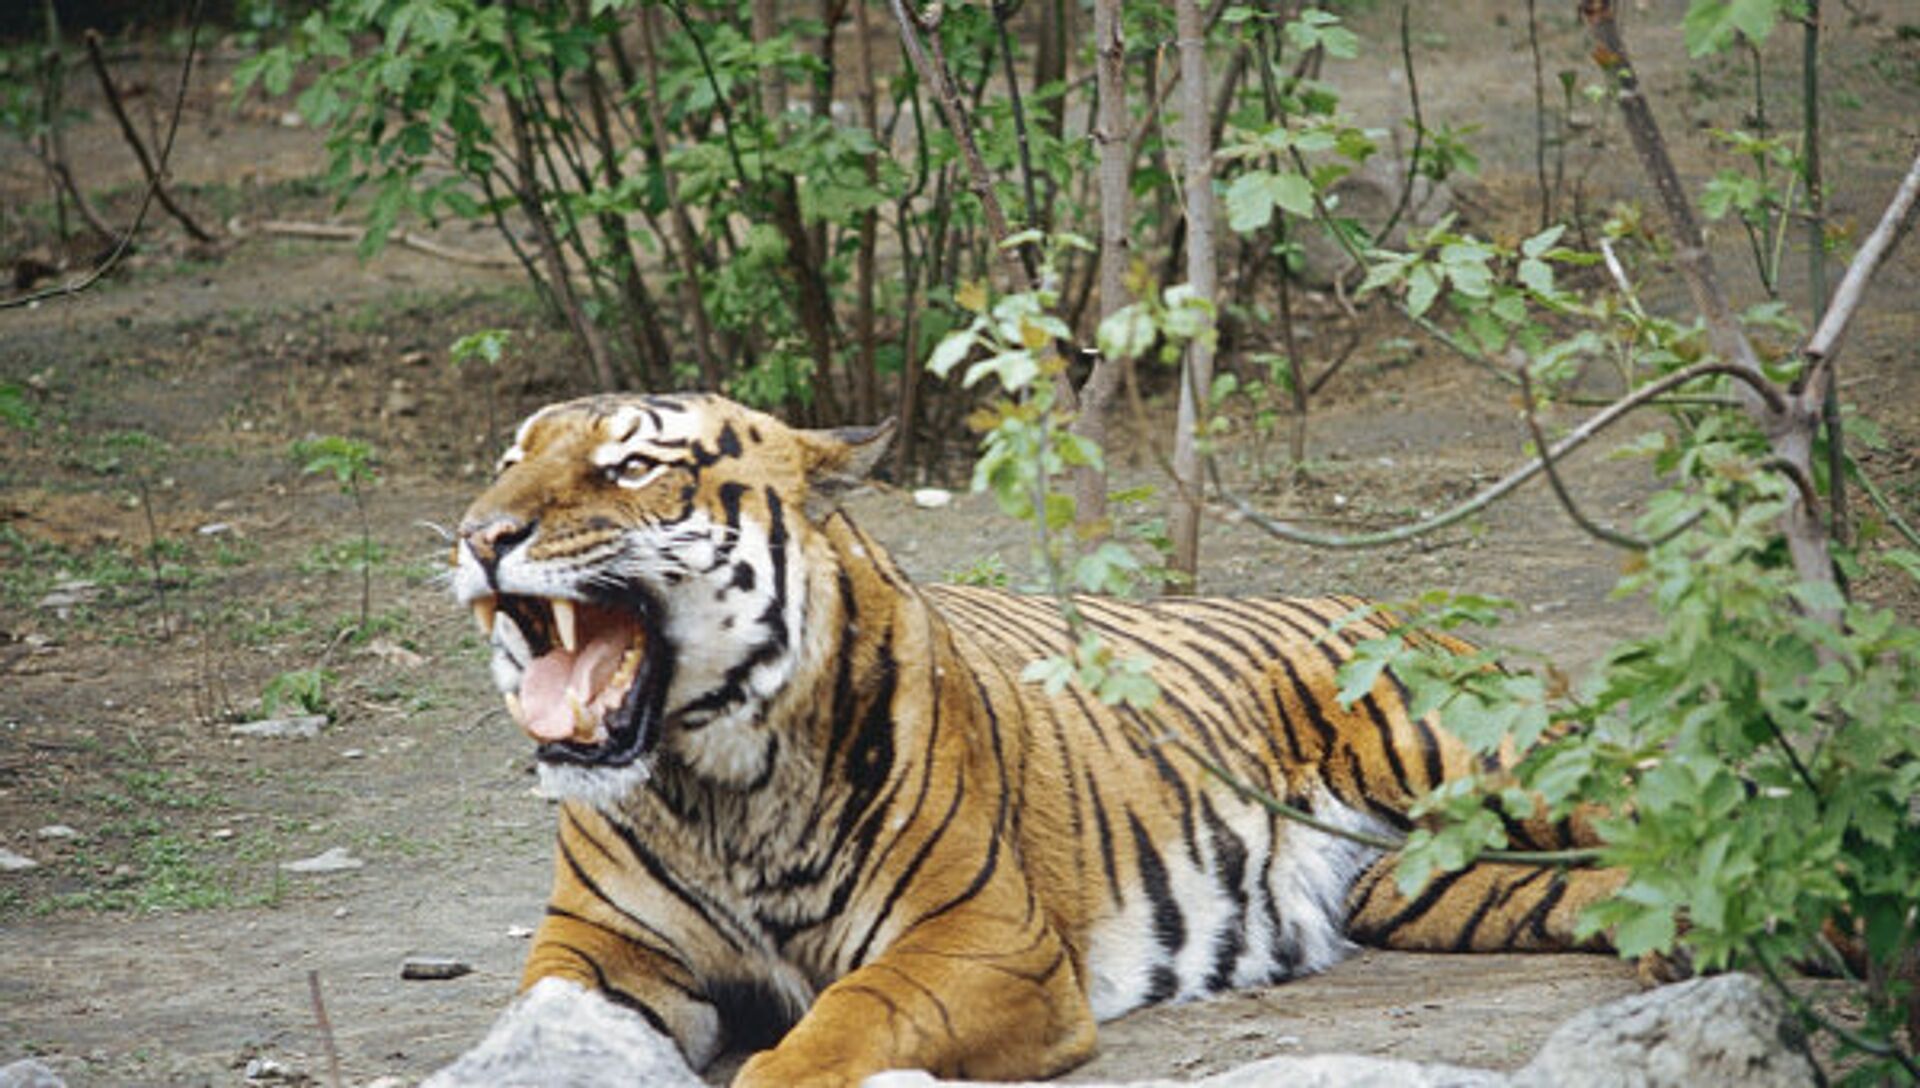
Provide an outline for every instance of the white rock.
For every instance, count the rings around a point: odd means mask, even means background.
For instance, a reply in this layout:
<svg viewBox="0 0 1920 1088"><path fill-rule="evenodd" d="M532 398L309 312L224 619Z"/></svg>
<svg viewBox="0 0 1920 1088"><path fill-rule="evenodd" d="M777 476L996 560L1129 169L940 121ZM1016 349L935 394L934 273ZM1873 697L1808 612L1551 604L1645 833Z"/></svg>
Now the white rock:
<svg viewBox="0 0 1920 1088"><path fill-rule="evenodd" d="M1751 976L1736 973L1692 980L1652 990L1575 1015L1554 1031L1535 1058L1514 1075L1514 1083L1580 1088L1627 1085L1637 1088L1689 1088L1694 1085L1740 1085L1744 1088L1780 1088L1821 1083L1797 1022L1771 990Z"/></svg>
<svg viewBox="0 0 1920 1088"><path fill-rule="evenodd" d="M496 1020L485 1039L451 1065L428 1077L421 1088L502 1088L506 1086L566 1085L570 1088L631 1088L634 1084L656 1088L703 1088L703 1082L691 1071L673 1039L651 1028L641 1016L566 980L548 977L523 994Z"/></svg>
<svg viewBox="0 0 1920 1088"><path fill-rule="evenodd" d="M237 724L230 727L230 734L236 736L279 739L284 738L310 739L318 736L327 723L325 715L302 715L265 719Z"/></svg>
<svg viewBox="0 0 1920 1088"><path fill-rule="evenodd" d="M82 837L76 829L64 824L51 824L37 829L36 838L43 840L73 840Z"/></svg>
<svg viewBox="0 0 1920 1088"><path fill-rule="evenodd" d="M35 860L0 846L0 872L19 872L33 869L38 867L39 863Z"/></svg>
<svg viewBox="0 0 1920 1088"><path fill-rule="evenodd" d="M66 1088L65 1081L47 1065L35 1059L22 1059L0 1067L0 1088Z"/></svg>
<svg viewBox="0 0 1920 1088"><path fill-rule="evenodd" d="M282 863L280 869L289 872L307 874L322 874L362 868L365 863L360 859L353 857L345 847L334 847L314 857Z"/></svg>
<svg viewBox="0 0 1920 1088"><path fill-rule="evenodd" d="M947 507L952 503L954 496L951 491L941 488L923 488L912 491L912 499L916 506L923 509L939 509Z"/></svg>

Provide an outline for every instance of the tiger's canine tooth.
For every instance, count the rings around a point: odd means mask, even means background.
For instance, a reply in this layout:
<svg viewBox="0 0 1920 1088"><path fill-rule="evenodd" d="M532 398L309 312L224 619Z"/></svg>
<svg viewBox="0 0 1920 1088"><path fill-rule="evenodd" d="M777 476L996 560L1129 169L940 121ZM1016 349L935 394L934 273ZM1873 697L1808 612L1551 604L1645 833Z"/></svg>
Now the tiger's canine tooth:
<svg viewBox="0 0 1920 1088"><path fill-rule="evenodd" d="M504 697L510 716L516 724L524 725L527 721L523 704L519 695L514 692L507 692Z"/></svg>
<svg viewBox="0 0 1920 1088"><path fill-rule="evenodd" d="M573 741L580 743L590 743L597 732L597 723L574 693L570 692L567 695L567 704L573 719Z"/></svg>
<svg viewBox="0 0 1920 1088"><path fill-rule="evenodd" d="M555 597L550 602L559 640L563 648L570 653L578 652L576 609L572 601Z"/></svg>
<svg viewBox="0 0 1920 1088"><path fill-rule="evenodd" d="M471 607L480 631L484 635L491 636L497 612L497 599L491 596L475 598Z"/></svg>

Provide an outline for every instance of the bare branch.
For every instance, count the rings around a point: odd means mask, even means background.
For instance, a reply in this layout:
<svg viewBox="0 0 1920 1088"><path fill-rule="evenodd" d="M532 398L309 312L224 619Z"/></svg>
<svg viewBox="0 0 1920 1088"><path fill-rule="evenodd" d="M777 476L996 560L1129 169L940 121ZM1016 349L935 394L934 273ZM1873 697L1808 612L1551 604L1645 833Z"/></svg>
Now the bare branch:
<svg viewBox="0 0 1920 1088"><path fill-rule="evenodd" d="M132 149L155 194L163 206L196 241L211 242L216 239L175 201L165 183L164 170L157 169L136 128L127 114L119 92L110 75L101 48L100 35L89 29L83 36L89 58L105 97L125 139Z"/></svg>
<svg viewBox="0 0 1920 1088"><path fill-rule="evenodd" d="M361 228L345 225L283 220L264 220L249 228L239 220L232 220L229 225L237 235L251 231L281 236L333 241L358 241L366 234ZM466 251L447 246L402 228L394 228L386 240L432 256L477 267L514 267L517 262L510 257Z"/></svg>
<svg viewBox="0 0 1920 1088"><path fill-rule="evenodd" d="M1892 252L1904 232L1910 227L1920 200L1920 153L1917 153L1898 189L1876 225L1850 264L1820 322L1803 351L1810 362L1808 370L1795 385L1794 392L1817 388L1864 296L1867 285L1878 268Z"/></svg>
<svg viewBox="0 0 1920 1088"><path fill-rule="evenodd" d="M1545 469L1547 458L1562 458L1631 411L1680 386L1707 376L1724 375L1759 384L1778 398L1779 392L1766 385L1765 379L1731 364L1711 362L1688 367L1642 387L1590 418L1549 449L1542 447L1542 455L1513 471L1480 494L1434 517L1392 529L1346 536L1316 533L1298 528L1257 510L1248 500L1223 486L1217 468L1209 467L1217 491L1248 521L1274 537L1294 543L1340 550L1360 550L1405 542L1462 521L1507 495Z"/></svg>
<svg viewBox="0 0 1920 1088"><path fill-rule="evenodd" d="M172 116L159 159L159 171L150 180L132 224L105 259L86 275L61 286L0 301L0 310L24 307L52 298L76 295L90 288L121 262L141 228L158 188L158 180L166 171L182 114L193 63L197 55L203 0L196 0L191 13L188 45L184 58Z"/></svg>
<svg viewBox="0 0 1920 1088"><path fill-rule="evenodd" d="M1775 454L1810 477L1818 403L1810 409L1797 398L1788 398L1765 378L1757 355L1728 302L1692 208L1628 56L1611 0L1581 0L1580 9L1594 44L1592 59L1615 80L1617 103L1644 170L1676 234L1676 264L1705 323L1715 355L1752 375L1742 388L1746 411L1765 435ZM1818 507L1795 496L1779 519L1796 575L1808 584L1836 585L1828 538L1815 513ZM1836 609L1812 608L1809 613L1822 622L1837 626L1841 619Z"/></svg>
<svg viewBox="0 0 1920 1088"><path fill-rule="evenodd" d="M1579 508L1559 473L1544 433L1539 423L1529 369L1524 363L1515 369L1520 381L1525 420L1539 455L1539 460L1552 489L1568 516L1582 529L1603 542L1628 550L1645 551L1651 546L1649 542L1595 523Z"/></svg>
<svg viewBox="0 0 1920 1088"><path fill-rule="evenodd" d="M1691 204L1629 58L1610 0L1582 0L1580 7L1594 41L1593 59L1615 81L1615 96L1641 164L1675 233L1677 266L1706 324L1715 353L1734 364L1761 373L1760 359L1741 328L1722 287Z"/></svg>

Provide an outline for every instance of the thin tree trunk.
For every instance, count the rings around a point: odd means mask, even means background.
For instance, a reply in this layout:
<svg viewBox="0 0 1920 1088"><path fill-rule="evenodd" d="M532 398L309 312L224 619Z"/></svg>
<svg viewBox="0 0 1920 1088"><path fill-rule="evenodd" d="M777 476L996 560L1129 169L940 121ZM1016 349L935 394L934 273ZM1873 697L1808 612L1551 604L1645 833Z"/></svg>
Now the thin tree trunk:
<svg viewBox="0 0 1920 1088"><path fill-rule="evenodd" d="M547 268L549 284L555 300L586 352L593 377L601 389L610 391L618 387L617 378L601 331L581 304L569 276L564 252L548 218L538 191L538 169L528 131L528 123L523 106L514 94L504 95L514 139L516 164L515 195L535 231Z"/></svg>
<svg viewBox="0 0 1920 1088"><path fill-rule="evenodd" d="M1128 170L1131 151L1126 91L1124 26L1121 16L1122 0L1095 0L1094 22L1097 112L1093 133L1099 156L1098 172L1101 239L1099 258L1099 313L1103 321L1129 302L1125 280L1133 256L1129 236L1130 211ZM1105 447L1107 411L1119 384L1123 362L1100 357L1081 391L1080 411L1072 432ZM1107 517L1107 478L1105 472L1089 466L1077 471L1074 482L1077 516L1082 525L1093 526Z"/></svg>
<svg viewBox="0 0 1920 1088"><path fill-rule="evenodd" d="M651 388L662 388L672 372L673 354L662 327L662 318L643 277L625 219L610 210L598 217L605 245L612 249L626 300L631 333L641 360L644 379ZM588 67L587 76L593 140L601 159L601 175L608 191L617 191L624 180L615 144L606 85L596 63ZM577 17L585 23L585 2L576 4Z"/></svg>
<svg viewBox="0 0 1920 1088"><path fill-rule="evenodd" d="M869 208L860 217L856 268L855 357L853 376L853 396L858 422L873 422L878 415L875 328L875 272L878 208ZM864 170L869 187L878 185L881 138L869 19L865 0L853 0L855 19L857 82L856 92L866 126L874 139L876 150L868 159ZM910 419L905 429L912 428Z"/></svg>
<svg viewBox="0 0 1920 1088"><path fill-rule="evenodd" d="M920 37L921 23L908 11L904 0L890 0L906 52L921 81L931 88L949 129L961 147L970 190L980 201L989 237L989 247L1000 252L1021 290L1033 290L1037 275L1029 263L1032 253L1024 246L1017 251L1000 245L1009 235L1007 222L972 131L968 116L953 81L939 39L937 9L927 30L924 45ZM1063 366L1054 373L1055 407L1064 412L1074 412L1078 398Z"/></svg>
<svg viewBox="0 0 1920 1088"><path fill-rule="evenodd" d="M1205 48L1205 15L1197 0L1176 0L1177 47L1182 78L1180 131L1185 163L1184 193L1187 225L1187 278L1197 297L1211 305L1217 294L1214 240L1214 212ZM1187 578L1189 590L1197 570L1203 489L1202 464L1195 436L1213 376L1212 328L1190 341L1182 364L1174 465L1179 492L1172 509L1173 570Z"/></svg>
<svg viewBox="0 0 1920 1088"><path fill-rule="evenodd" d="M823 411L828 418L839 419L841 412L835 388L835 333L833 308L819 258L802 217L797 186L792 174L774 173L762 165L759 187L768 203L771 220L788 245L787 262L794 275L795 306L802 333L815 360L816 372L811 388L816 398L815 411ZM775 65L763 65L758 76L760 106L769 137L776 140L784 136L787 95L786 82ZM757 46L772 40L780 30L775 0L753 0L751 11L751 36Z"/></svg>
<svg viewBox="0 0 1920 1088"><path fill-rule="evenodd" d="M654 10L650 8L639 12L637 17L646 90L646 118L651 140L655 146L681 268L683 302L694 325L694 344L702 382L707 389L718 391L724 375L715 355L712 332L701 285L701 244L684 204L679 200L676 179L666 163L668 131L660 94L659 61L655 43Z"/></svg>

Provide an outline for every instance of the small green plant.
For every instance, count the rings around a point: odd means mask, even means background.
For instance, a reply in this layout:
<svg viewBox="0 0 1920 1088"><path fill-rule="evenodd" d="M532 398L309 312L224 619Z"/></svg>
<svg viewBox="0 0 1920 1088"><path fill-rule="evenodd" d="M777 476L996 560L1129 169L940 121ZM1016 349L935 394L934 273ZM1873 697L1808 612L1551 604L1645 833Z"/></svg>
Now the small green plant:
<svg viewBox="0 0 1920 1088"><path fill-rule="evenodd" d="M370 619L371 577L371 562L364 561L373 554L374 547L366 504L365 490L377 480L372 448L366 443L339 436L326 436L294 442L291 452L305 475L331 475L341 491L352 499L358 518L361 534L361 580L360 625L364 628Z"/></svg>
<svg viewBox="0 0 1920 1088"><path fill-rule="evenodd" d="M493 372L499 366L512 334L506 329L491 328L464 335L454 342L449 350L450 364L457 372L465 362L478 361L489 370L480 383L485 395L487 414L486 447L490 450L496 448L499 434L495 404Z"/></svg>
<svg viewBox="0 0 1920 1088"><path fill-rule="evenodd" d="M260 700L262 717L278 717L290 712L332 715L327 693L337 677L328 670L316 667L283 672L272 677L262 689Z"/></svg>
<svg viewBox="0 0 1920 1088"><path fill-rule="evenodd" d="M999 553L993 552L977 558L966 567L948 572L944 580L961 585L994 588L1006 588L1010 583L1010 576L1005 563Z"/></svg>
<svg viewBox="0 0 1920 1088"><path fill-rule="evenodd" d="M16 430L31 431L38 427L38 413L28 399L24 387L13 382L0 382L0 422Z"/></svg>

